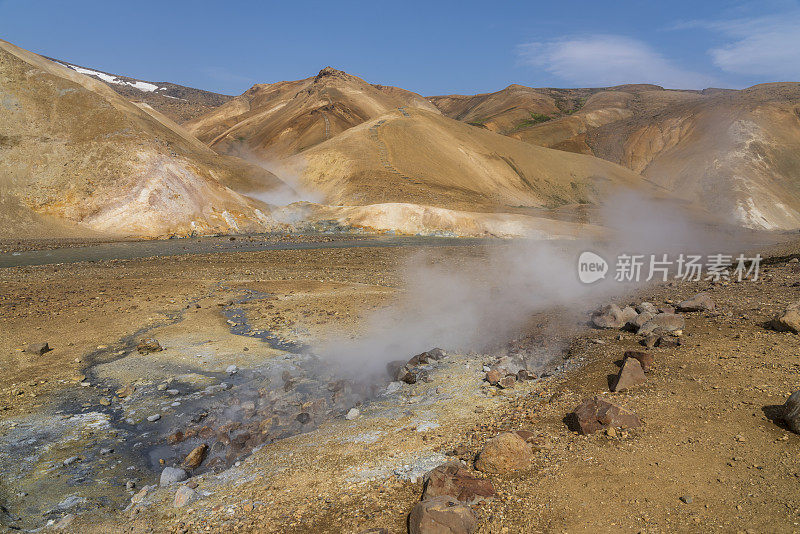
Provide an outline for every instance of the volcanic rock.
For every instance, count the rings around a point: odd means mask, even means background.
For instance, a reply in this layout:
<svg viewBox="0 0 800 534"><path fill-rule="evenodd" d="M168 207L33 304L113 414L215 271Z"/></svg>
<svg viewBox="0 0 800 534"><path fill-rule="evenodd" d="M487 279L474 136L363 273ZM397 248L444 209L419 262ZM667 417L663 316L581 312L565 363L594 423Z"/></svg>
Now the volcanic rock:
<svg viewBox="0 0 800 534"><path fill-rule="evenodd" d="M188 473L184 469L172 467L165 467L162 472L160 478L159 485L163 487L189 479Z"/></svg>
<svg viewBox="0 0 800 534"><path fill-rule="evenodd" d="M658 308L653 304L649 302L643 302L636 306L636 311L640 313L651 313L654 315L659 312Z"/></svg>
<svg viewBox="0 0 800 534"><path fill-rule="evenodd" d="M500 370L492 369L487 372L485 376L485 380L491 385L497 385L500 380L503 376Z"/></svg>
<svg viewBox="0 0 800 534"><path fill-rule="evenodd" d="M653 354L647 352L635 351L626 351L623 357L624 359L633 358L637 360L641 364L642 370L646 373L650 371L654 362Z"/></svg>
<svg viewBox="0 0 800 534"><path fill-rule="evenodd" d="M467 505L449 496L441 496L418 502L409 513L408 524L409 534L472 534L477 530L478 524L475 515Z"/></svg>
<svg viewBox="0 0 800 534"><path fill-rule="evenodd" d="M622 309L621 315L621 319L626 323L633 320L638 316L638 312L634 308L630 306L626 306L626 307Z"/></svg>
<svg viewBox="0 0 800 534"><path fill-rule="evenodd" d="M644 324L638 331L639 334L645 335L653 333L660 334L682 330L685 326L685 321L682 315L663 313L659 313Z"/></svg>
<svg viewBox="0 0 800 534"><path fill-rule="evenodd" d="M782 332L791 332L795 334L800 333L800 302L795 302L787 307L784 311L775 316L769 324L772 329Z"/></svg>
<svg viewBox="0 0 800 534"><path fill-rule="evenodd" d="M425 474L424 479L423 500L441 496L448 496L470 505L490 500L497 495L491 480L474 477L459 461L452 461L437 467Z"/></svg>
<svg viewBox="0 0 800 534"><path fill-rule="evenodd" d="M648 334L642 339L641 344L648 348L652 348L656 345L658 341L660 336L653 334Z"/></svg>
<svg viewBox="0 0 800 534"><path fill-rule="evenodd" d="M515 432L504 432L487 441L486 445L480 453L475 463L475 468L482 472L503 473L529 468L533 454L533 447Z"/></svg>
<svg viewBox="0 0 800 534"><path fill-rule="evenodd" d="M626 358L619 372L613 387L612 391L618 392L640 384L645 382L646 378L641 364L636 358Z"/></svg>
<svg viewBox="0 0 800 534"><path fill-rule="evenodd" d="M638 314L633 318L626 323L626 329L634 332L638 332L641 327L656 316L656 314L648 311L645 311Z"/></svg>
<svg viewBox="0 0 800 534"><path fill-rule="evenodd" d="M497 385L504 389L515 387L516 379L515 375L506 375L497 382Z"/></svg>
<svg viewBox="0 0 800 534"><path fill-rule="evenodd" d="M607 428L633 428L641 426L641 420L633 413L597 397L593 397L585 400L577 406L569 418L571 427L582 434L591 434Z"/></svg>
<svg viewBox="0 0 800 534"><path fill-rule="evenodd" d="M626 322L623 320L622 311L616 304L611 304L601 308L592 315L591 321L594 326L598 328L620 328L624 326Z"/></svg>
<svg viewBox="0 0 800 534"><path fill-rule="evenodd" d="M535 373L525 369L522 369L518 371L516 376L517 380L521 381L526 380L533 380L537 378Z"/></svg>
<svg viewBox="0 0 800 534"><path fill-rule="evenodd" d="M174 499L174 507L183 507L197 500L199 496L197 492L193 489L186 486L181 486L176 492Z"/></svg>
<svg viewBox="0 0 800 534"><path fill-rule="evenodd" d="M24 350L24 352L35 355L40 356L52 350L47 342L41 342L39 343L33 343L28 345Z"/></svg>
<svg viewBox="0 0 800 534"><path fill-rule="evenodd" d="M194 469L200 466L204 460L207 454L208 450L208 444L201 444L193 449L186 457L183 463L184 466L191 469Z"/></svg>
<svg viewBox="0 0 800 534"><path fill-rule="evenodd" d="M783 410L782 417L785 422L793 432L800 434L800 391L793 392L783 406Z"/></svg>
<svg viewBox="0 0 800 534"><path fill-rule="evenodd" d="M664 336L659 336L656 342L656 346L660 348L675 348L681 345L681 341L679 337L666 335Z"/></svg>
<svg viewBox="0 0 800 534"><path fill-rule="evenodd" d="M353 420L359 417L360 415L360 411L356 408L351 408L347 413L345 416L346 421L347 420Z"/></svg>
<svg viewBox="0 0 800 534"><path fill-rule="evenodd" d="M159 342L155 339L151 338L145 338L136 347L137 351L141 354L147 354L162 351L163 349Z"/></svg>
<svg viewBox="0 0 800 534"><path fill-rule="evenodd" d="M706 292L701 292L686 300L680 302L677 306L677 310L682 312L713 311L715 308L715 304L710 295Z"/></svg>

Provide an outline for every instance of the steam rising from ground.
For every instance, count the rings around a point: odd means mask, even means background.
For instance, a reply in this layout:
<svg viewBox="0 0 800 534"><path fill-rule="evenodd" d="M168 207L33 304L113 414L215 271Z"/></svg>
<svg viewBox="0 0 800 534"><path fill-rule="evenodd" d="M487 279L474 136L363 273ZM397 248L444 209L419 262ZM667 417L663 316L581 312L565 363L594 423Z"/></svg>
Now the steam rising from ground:
<svg viewBox="0 0 800 534"><path fill-rule="evenodd" d="M559 308L573 321L585 321L587 311L617 295L633 290L636 284L625 284L613 281L613 263L607 279L591 285L581 283L577 275L577 258L583 250L594 250L609 260L621 253L665 254L734 252L739 240L735 231L726 232L696 221L690 213L676 204L649 200L630 191L609 196L602 206L598 222L608 228L608 240L604 242L566 241L557 242L518 240L488 246L475 257L459 263L438 259L431 252L410 258L403 269L404 289L397 303L372 315L366 323L363 337L354 340L342 339L333 340L316 349L319 355L335 361L355 375L380 372L388 361L407 358L437 346L450 350L481 350L512 338L530 319L533 313Z"/></svg>

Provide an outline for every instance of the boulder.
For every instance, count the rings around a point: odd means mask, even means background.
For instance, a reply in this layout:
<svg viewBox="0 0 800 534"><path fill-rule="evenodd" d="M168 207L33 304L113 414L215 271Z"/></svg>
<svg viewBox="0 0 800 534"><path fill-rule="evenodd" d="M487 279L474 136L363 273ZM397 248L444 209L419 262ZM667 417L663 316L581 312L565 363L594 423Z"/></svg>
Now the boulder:
<svg viewBox="0 0 800 534"><path fill-rule="evenodd" d="M784 421L793 432L800 434L800 391L793 392L783 406L783 410L782 417Z"/></svg>
<svg viewBox="0 0 800 534"><path fill-rule="evenodd" d="M165 467L161 474L159 484L161 487L166 486L184 481L190 477L184 469L172 467Z"/></svg>
<svg viewBox="0 0 800 534"><path fill-rule="evenodd" d="M679 337L666 335L664 336L658 336L658 338L655 345L660 348L676 348L681 345L681 340Z"/></svg>
<svg viewBox="0 0 800 534"><path fill-rule="evenodd" d="M594 326L598 328L620 328L624 326L626 322L623 318L622 310L616 304L610 304L599 309L592 314L591 321Z"/></svg>
<svg viewBox="0 0 800 534"><path fill-rule="evenodd" d="M682 315L663 313L659 313L642 325L642 327L638 330L638 334L645 335L653 333L658 334L669 333L685 329L685 321Z"/></svg>
<svg viewBox="0 0 800 534"><path fill-rule="evenodd" d="M784 311L776 315L768 325L773 329L782 332L791 332L795 334L800 333L800 302L795 302L787 307Z"/></svg>
<svg viewBox="0 0 800 534"><path fill-rule="evenodd" d="M469 506L449 496L441 496L421 501L414 506L409 515L408 522L408 530L410 534L471 534L476 532L478 525L476 517Z"/></svg>
<svg viewBox="0 0 800 534"><path fill-rule="evenodd" d="M488 440L483 449L479 454L475 464L476 469L483 472L498 473L505 473L528 468L533 458L533 447L517 434L513 432L504 432Z"/></svg>
<svg viewBox="0 0 800 534"><path fill-rule="evenodd" d="M491 385L497 385L501 378L503 378L503 374L500 370L492 369L487 372L485 376L485 380Z"/></svg>
<svg viewBox="0 0 800 534"><path fill-rule="evenodd" d="M646 378L642 366L638 360L634 358L628 358L624 360L623 365L616 378L612 391L617 392L630 388L645 382Z"/></svg>
<svg viewBox="0 0 800 534"><path fill-rule="evenodd" d="M627 306L621 310L621 320L624 321L623 325L633 320L638 316L638 312L631 306Z"/></svg>
<svg viewBox="0 0 800 534"><path fill-rule="evenodd" d="M163 349L159 342L155 339L151 338L144 338L136 347L137 351L141 354L147 354L162 351Z"/></svg>
<svg viewBox="0 0 800 534"><path fill-rule="evenodd" d="M506 375L497 382L498 386L504 389L513 388L516 382L516 375Z"/></svg>
<svg viewBox="0 0 800 534"><path fill-rule="evenodd" d="M652 348L656 346L660 336L653 334L648 334L641 340L641 344L648 348Z"/></svg>
<svg viewBox="0 0 800 534"><path fill-rule="evenodd" d="M623 356L624 359L633 358L637 360L640 364L643 371L646 373L650 371L654 362L654 359L652 354L648 352L634 351L626 351Z"/></svg>
<svg viewBox="0 0 800 534"><path fill-rule="evenodd" d="M710 295L706 292L700 292L692 297L677 304L677 310L682 312L713 311L715 308L715 304Z"/></svg>
<svg viewBox="0 0 800 534"><path fill-rule="evenodd" d="M38 356L40 356L52 350L47 342L39 342L30 344L24 349L24 352Z"/></svg>
<svg viewBox="0 0 800 534"><path fill-rule="evenodd" d="M575 408L568 418L572 428L582 434L592 434L600 430L611 428L633 428L641 426L641 420L633 413L597 397L593 397L585 400Z"/></svg>
<svg viewBox="0 0 800 534"><path fill-rule="evenodd" d="M474 477L459 461L452 461L439 466L425 474L423 479L424 485L422 500L443 496L448 496L470 505L490 500L497 495L491 480Z"/></svg>

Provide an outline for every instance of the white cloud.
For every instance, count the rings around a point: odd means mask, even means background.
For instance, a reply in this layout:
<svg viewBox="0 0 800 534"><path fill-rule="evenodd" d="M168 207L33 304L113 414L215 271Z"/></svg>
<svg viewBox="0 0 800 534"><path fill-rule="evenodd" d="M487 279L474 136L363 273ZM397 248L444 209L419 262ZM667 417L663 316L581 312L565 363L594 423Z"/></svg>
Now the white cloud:
<svg viewBox="0 0 800 534"><path fill-rule="evenodd" d="M767 77L778 81L800 81L800 11L793 11L784 14L737 20L697 24L706 28L720 33L732 39L730 43L709 50L713 63L724 71L732 73Z"/></svg>
<svg viewBox="0 0 800 534"><path fill-rule="evenodd" d="M633 83L652 83L671 88L691 89L708 87L714 85L713 77L683 69L664 57L644 42L618 35L594 35L583 37L567 38L543 42L526 43L518 47L518 57L523 64L542 68L554 76L568 83L580 86L609 86Z"/></svg>

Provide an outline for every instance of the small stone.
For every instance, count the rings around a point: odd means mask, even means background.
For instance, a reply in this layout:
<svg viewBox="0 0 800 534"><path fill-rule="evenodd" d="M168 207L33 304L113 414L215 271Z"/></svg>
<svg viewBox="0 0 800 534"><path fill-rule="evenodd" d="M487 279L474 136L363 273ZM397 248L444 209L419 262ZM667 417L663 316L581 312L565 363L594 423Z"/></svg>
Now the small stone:
<svg viewBox="0 0 800 534"><path fill-rule="evenodd" d="M634 358L626 358L619 372L613 387L611 391L618 392L630 388L645 382L646 378L642 366L638 360Z"/></svg>
<svg viewBox="0 0 800 534"><path fill-rule="evenodd" d="M636 311L641 314L646 312L655 315L659 312L657 306L652 303L648 302L643 302L636 306Z"/></svg>
<svg viewBox="0 0 800 534"><path fill-rule="evenodd" d="M485 380L491 385L497 385L500 380L503 377L502 372L496 369L492 369L487 372L485 376Z"/></svg>
<svg viewBox="0 0 800 534"><path fill-rule="evenodd" d="M676 307L678 311L685 312L708 311L713 311L715 308L715 304L710 295L706 292L701 292L686 300L679 302Z"/></svg>
<svg viewBox="0 0 800 534"><path fill-rule="evenodd" d="M648 348L652 348L655 347L658 341L660 336L654 334L650 334L645 336L643 340L641 342L644 346Z"/></svg>
<svg viewBox="0 0 800 534"><path fill-rule="evenodd" d="M176 396L179 394L179 390L175 389L168 389L167 388L166 393L171 396Z"/></svg>
<svg viewBox="0 0 800 534"><path fill-rule="evenodd" d="M641 421L635 414L608 402L598 397L594 397L585 400L575 408L568 418L570 428L582 434L592 434L600 430L608 428L632 428L641 426Z"/></svg>
<svg viewBox="0 0 800 534"><path fill-rule="evenodd" d="M184 481L189 478L189 474L184 469L173 467L165 467L162 471L160 478L159 485L163 487Z"/></svg>
<svg viewBox="0 0 800 534"><path fill-rule="evenodd" d="M408 522L409 534L471 534L477 531L478 524L477 519L469 506L449 496L439 496L419 502L414 506L409 515Z"/></svg>
<svg viewBox="0 0 800 534"><path fill-rule="evenodd" d="M226 373L229 375L233 375L239 372L237 371L239 370L237 366L232 364L233 365L229 365L226 369Z"/></svg>
<svg viewBox="0 0 800 534"><path fill-rule="evenodd" d="M345 416L346 421L347 420L353 420L359 417L360 415L360 411L356 408L351 408L347 413Z"/></svg>
<svg viewBox="0 0 800 534"><path fill-rule="evenodd" d="M147 417L147 421L151 422L155 422L161 419L161 415L159 414L154 414Z"/></svg>
<svg viewBox="0 0 800 534"><path fill-rule="evenodd" d="M66 459L62 462L64 466L68 466L71 465L80 461L80 457L76 456L74 456Z"/></svg>
<svg viewBox="0 0 800 534"><path fill-rule="evenodd" d="M99 404L104 406L108 406L111 404L111 400L108 398L107 398L104 397L99 399Z"/></svg>
<svg viewBox="0 0 800 534"><path fill-rule="evenodd" d="M24 350L24 352L35 355L40 356L52 350L47 342L31 343Z"/></svg>
<svg viewBox="0 0 800 534"><path fill-rule="evenodd" d="M663 313L659 313L642 325L638 332L641 335L645 335L653 333L658 334L662 334L682 330L685 326L685 321L682 315Z"/></svg>
<svg viewBox="0 0 800 534"><path fill-rule="evenodd" d="M503 389L514 388L516 381L515 375L506 375L498 381L497 385Z"/></svg>
<svg viewBox="0 0 800 534"><path fill-rule="evenodd" d="M136 346L136 350L141 354L147 354L162 351L163 349L159 342L152 338L145 338Z"/></svg>
<svg viewBox="0 0 800 534"><path fill-rule="evenodd" d="M197 500L198 494L195 490L186 486L182 486L175 492L174 502L174 506L178 508L183 507Z"/></svg>
<svg viewBox="0 0 800 534"><path fill-rule="evenodd" d="M169 386L165 383L161 383L163 384L160 384L156 387L157 391L166 391L168 387Z"/></svg>
<svg viewBox="0 0 800 534"><path fill-rule="evenodd" d="M114 449L110 448L101 448L99 452L100 452L101 455L106 455L110 454L114 452Z"/></svg>
<svg viewBox="0 0 800 534"><path fill-rule="evenodd" d="M516 377L518 381L533 380L537 378L536 374L526 369L522 369L517 372Z"/></svg>
<svg viewBox="0 0 800 534"><path fill-rule="evenodd" d="M136 485L135 481L131 480L127 480L129 481L126 481L126 488L128 491L132 491L136 486Z"/></svg>
<svg viewBox="0 0 800 534"><path fill-rule="evenodd" d="M688 504L692 504L693 502L693 497L688 495L683 495L685 496L681 496L680 499L683 503Z"/></svg>
<svg viewBox="0 0 800 534"><path fill-rule="evenodd" d="M594 326L598 328L621 328L626 324L627 320L623 320L623 311L615 304L610 304L599 309L592 314L591 321Z"/></svg>
<svg viewBox="0 0 800 534"><path fill-rule="evenodd" d="M208 450L208 444L201 444L193 449L186 457L183 463L184 466L191 469L195 469L201 465L205 458Z"/></svg>
<svg viewBox="0 0 800 534"><path fill-rule="evenodd" d="M479 454L475 464L476 469L483 472L504 473L529 468L533 455L533 447L515 432L504 432L487 441L483 449Z"/></svg>

